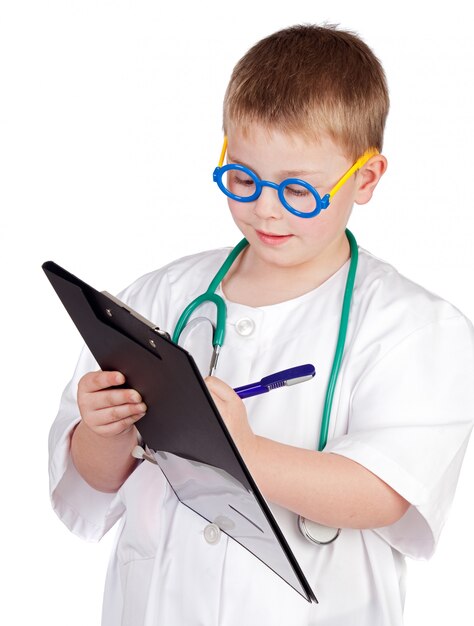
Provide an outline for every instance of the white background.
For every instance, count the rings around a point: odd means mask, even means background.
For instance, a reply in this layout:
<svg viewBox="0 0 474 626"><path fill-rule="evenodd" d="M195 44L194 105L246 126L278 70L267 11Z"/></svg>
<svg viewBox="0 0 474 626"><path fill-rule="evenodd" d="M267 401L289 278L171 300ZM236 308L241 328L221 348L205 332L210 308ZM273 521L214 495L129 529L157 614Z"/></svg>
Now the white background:
<svg viewBox="0 0 474 626"><path fill-rule="evenodd" d="M82 342L42 272L40 263L51 258L100 289L116 292L138 276L187 253L237 242L239 235L211 178L221 147L221 101L233 64L260 38L280 28L302 22L335 23L359 33L381 59L388 75L392 104L384 146L390 167L370 205L356 208L351 225L361 245L395 265L404 274L456 304L469 318L474 318L472 161L474 56L468 4L457 0L440 4L292 0L288 3L226 2L182 2L82 0L28 1L3 2L0 9L0 204L2 404L2 570L8 576L1 607L3 624L98 625L102 588L113 532L98 545L84 543L68 532L50 510L47 492L47 434L58 405L60 393L71 374ZM410 563L406 615L406 626L474 623L472 599L474 446L470 445L452 512L434 558L429 563Z"/></svg>

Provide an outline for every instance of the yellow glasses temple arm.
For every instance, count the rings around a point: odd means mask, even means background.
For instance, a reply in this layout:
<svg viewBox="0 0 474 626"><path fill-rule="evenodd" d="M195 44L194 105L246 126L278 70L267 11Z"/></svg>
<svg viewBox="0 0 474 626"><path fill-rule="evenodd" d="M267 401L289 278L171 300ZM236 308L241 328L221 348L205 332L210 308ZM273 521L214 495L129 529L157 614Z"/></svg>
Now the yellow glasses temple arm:
<svg viewBox="0 0 474 626"><path fill-rule="evenodd" d="M372 156L378 154L378 150L372 148L366 151L354 164L342 177L331 190L329 194L330 199L336 193L354 173L356 171L362 167Z"/></svg>
<svg viewBox="0 0 474 626"><path fill-rule="evenodd" d="M218 167L222 167L224 160L227 148L227 136L224 136L224 140L223 145L220 156Z"/></svg>

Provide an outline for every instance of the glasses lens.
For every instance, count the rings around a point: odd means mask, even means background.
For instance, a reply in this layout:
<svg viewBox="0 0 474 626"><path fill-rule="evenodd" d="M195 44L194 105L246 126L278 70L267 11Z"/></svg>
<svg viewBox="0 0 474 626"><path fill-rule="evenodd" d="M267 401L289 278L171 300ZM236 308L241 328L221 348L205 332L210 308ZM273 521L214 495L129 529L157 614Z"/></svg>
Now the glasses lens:
<svg viewBox="0 0 474 626"><path fill-rule="evenodd" d="M231 167L225 171L222 177L222 182L225 188L232 194L239 197L250 197L254 195L256 191L256 179L251 175L250 170L245 169L245 170L238 167Z"/></svg>
<svg viewBox="0 0 474 626"><path fill-rule="evenodd" d="M313 192L307 187L303 185L295 183L292 183L284 186L283 195L287 203L294 209L302 213L310 213L314 211L317 205L317 201Z"/></svg>

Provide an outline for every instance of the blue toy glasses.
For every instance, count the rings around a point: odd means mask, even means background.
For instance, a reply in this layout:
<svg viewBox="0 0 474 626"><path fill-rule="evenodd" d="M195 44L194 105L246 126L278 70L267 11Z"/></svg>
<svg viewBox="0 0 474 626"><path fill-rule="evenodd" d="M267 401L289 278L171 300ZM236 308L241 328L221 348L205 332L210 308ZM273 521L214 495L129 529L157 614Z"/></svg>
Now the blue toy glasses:
<svg viewBox="0 0 474 626"><path fill-rule="evenodd" d="M220 159L218 164L213 173L213 179L225 195L234 200L242 202L251 202L257 200L261 193L264 186L277 190L280 202L290 213L303 218L309 218L317 216L321 211L329 206L331 199L356 170L360 169L371 157L379 152L374 149L367 150L339 180L330 192L321 197L317 190L310 184L302 179L294 178L285 179L279 184L270 181L262 180L251 170L245 166L232 163L223 165L227 147L227 137L225 137Z"/></svg>

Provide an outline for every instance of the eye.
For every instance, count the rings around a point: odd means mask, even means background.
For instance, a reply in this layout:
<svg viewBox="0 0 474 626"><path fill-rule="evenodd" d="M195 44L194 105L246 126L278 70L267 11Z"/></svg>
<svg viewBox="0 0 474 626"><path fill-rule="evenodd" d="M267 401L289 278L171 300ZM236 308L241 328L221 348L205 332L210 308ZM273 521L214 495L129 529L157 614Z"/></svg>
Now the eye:
<svg viewBox="0 0 474 626"><path fill-rule="evenodd" d="M240 185L245 187L249 187L254 185L254 181L251 177L247 176L244 174L239 172L239 173L236 172L231 174L231 183L235 185Z"/></svg>
<svg viewBox="0 0 474 626"><path fill-rule="evenodd" d="M308 189L300 185L290 185L285 187L285 192L294 197L301 198L308 197L306 196L312 195L311 194Z"/></svg>

